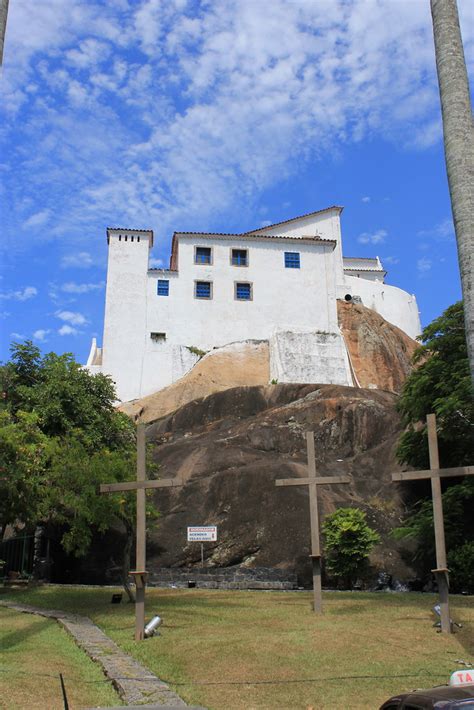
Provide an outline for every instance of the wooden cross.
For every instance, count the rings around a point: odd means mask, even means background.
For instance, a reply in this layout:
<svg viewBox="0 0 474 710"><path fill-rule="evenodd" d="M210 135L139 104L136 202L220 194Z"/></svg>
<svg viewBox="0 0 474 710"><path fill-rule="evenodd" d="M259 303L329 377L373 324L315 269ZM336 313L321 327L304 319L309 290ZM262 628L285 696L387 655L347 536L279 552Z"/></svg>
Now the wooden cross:
<svg viewBox="0 0 474 710"><path fill-rule="evenodd" d="M436 577L438 585L440 602L441 632L446 633L452 633L452 628L449 609L449 582L446 551L441 486L441 477L457 477L465 475L474 475L474 466L440 469L439 464L438 442L436 428L436 419L435 414L427 414L427 421L430 469L414 471L392 473L392 481L401 481L431 479L436 555L436 569L432 570Z"/></svg>
<svg viewBox="0 0 474 710"><path fill-rule="evenodd" d="M292 486L307 485L309 492L310 516L311 544L311 551L313 578L314 610L317 613L322 613L321 557L319 530L319 521L317 491L317 485L330 484L349 483L350 479L348 475L320 477L316 476L316 467L314 437L314 432L306 432L308 468L308 478L277 479L275 482L276 486Z"/></svg>
<svg viewBox="0 0 474 710"><path fill-rule="evenodd" d="M145 610L145 590L148 573L146 571L146 489L181 486L180 482L174 479L146 480L146 441L145 437L146 429L144 424L137 424L137 477L136 481L120 483L100 484L100 493L122 492L136 490L136 570L130 572L134 579L136 589L135 604L135 614L136 618L135 631L135 640L144 640Z"/></svg>

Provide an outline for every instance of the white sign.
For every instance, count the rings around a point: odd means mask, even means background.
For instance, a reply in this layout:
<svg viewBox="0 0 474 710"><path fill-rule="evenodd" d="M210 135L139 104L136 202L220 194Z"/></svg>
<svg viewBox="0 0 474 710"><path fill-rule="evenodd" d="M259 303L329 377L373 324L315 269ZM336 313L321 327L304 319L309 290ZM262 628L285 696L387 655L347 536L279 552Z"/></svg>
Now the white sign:
<svg viewBox="0 0 474 710"><path fill-rule="evenodd" d="M217 526L194 526L192 527L187 527L187 538L188 542L215 541L217 540Z"/></svg>
<svg viewBox="0 0 474 710"><path fill-rule="evenodd" d="M460 670L455 672L451 675L449 685L452 686L460 686L474 684L474 669L469 669L467 670Z"/></svg>

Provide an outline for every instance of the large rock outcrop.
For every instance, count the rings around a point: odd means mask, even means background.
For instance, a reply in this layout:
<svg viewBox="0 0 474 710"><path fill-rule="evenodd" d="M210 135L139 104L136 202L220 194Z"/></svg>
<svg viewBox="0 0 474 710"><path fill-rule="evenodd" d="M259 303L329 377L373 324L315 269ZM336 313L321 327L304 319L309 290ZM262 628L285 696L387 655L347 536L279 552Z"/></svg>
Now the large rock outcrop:
<svg viewBox="0 0 474 710"><path fill-rule="evenodd" d="M147 439L153 443L154 456L160 467L160 477L174 477L184 484L180 488L162 489L153 494L155 503L161 514L156 530L150 534L149 567L200 565L200 545L186 543L187 525L218 525L217 543L206 543L206 564L218 567L238 564L296 569L301 580L308 579L310 546L308 492L305 486L276 488L276 478L302 477L306 475L305 431L315 431L317 465L320 476L342 473L351 475L351 484L319 486L320 510L323 517L340 506L357 505L367 512L369 521L381 534L382 542L371 557L376 566L400 577L410 575L389 532L399 520L402 508L397 485L391 483L390 473L398 468L394 452L401 425L395 408L396 396L387 392L330 385L288 385L232 388L188 403L147 427Z"/></svg>
<svg viewBox="0 0 474 710"><path fill-rule="evenodd" d="M358 383L362 387L381 389L399 393L407 377L412 369L411 358L419 344L397 327L388 322L374 311L359 304L352 302L338 301L338 320L349 354L352 367Z"/></svg>

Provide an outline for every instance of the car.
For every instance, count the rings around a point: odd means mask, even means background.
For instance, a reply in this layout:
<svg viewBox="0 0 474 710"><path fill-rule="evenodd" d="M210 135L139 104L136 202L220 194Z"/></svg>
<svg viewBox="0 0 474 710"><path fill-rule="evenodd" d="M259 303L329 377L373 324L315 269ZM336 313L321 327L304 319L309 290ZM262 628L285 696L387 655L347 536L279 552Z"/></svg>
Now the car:
<svg viewBox="0 0 474 710"><path fill-rule="evenodd" d="M418 690L393 696L382 704L379 710L474 710L474 669L453 672L449 684L425 690Z"/></svg>

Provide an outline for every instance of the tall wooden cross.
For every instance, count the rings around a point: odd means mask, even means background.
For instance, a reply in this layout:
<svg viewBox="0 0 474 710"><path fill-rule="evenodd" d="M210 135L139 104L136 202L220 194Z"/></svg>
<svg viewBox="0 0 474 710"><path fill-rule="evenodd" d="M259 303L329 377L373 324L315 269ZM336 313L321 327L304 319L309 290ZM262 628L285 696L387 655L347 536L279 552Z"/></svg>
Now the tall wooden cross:
<svg viewBox="0 0 474 710"><path fill-rule="evenodd" d="M312 567L313 577L314 611L317 613L322 613L321 556L319 529L319 520L317 490L317 485L328 484L350 483L350 478L346 475L321 477L317 477L316 472L316 467L314 437L314 432L306 432L308 468L308 478L277 479L275 482L276 486L292 486L307 485L309 492Z"/></svg>
<svg viewBox="0 0 474 710"><path fill-rule="evenodd" d="M452 628L449 609L449 582L446 551L441 486L441 477L459 477L465 475L474 475L474 466L459 467L440 469L439 464L438 442L436 428L436 419L435 414L427 414L427 420L430 470L424 470L392 473L392 481L401 481L431 479L436 555L436 569L432 570L436 577L438 585L440 602L441 632L446 633L452 633Z"/></svg>
<svg viewBox="0 0 474 710"><path fill-rule="evenodd" d="M148 573L146 571L146 490L167 487L175 487L183 485L175 479L146 480L146 429L144 424L137 424L137 476L136 481L119 483L105 484L100 484L100 493L122 492L136 490L136 570L129 573L134 577L136 590L135 603L135 614L136 618L135 631L135 640L144 640L145 612L145 590Z"/></svg>

